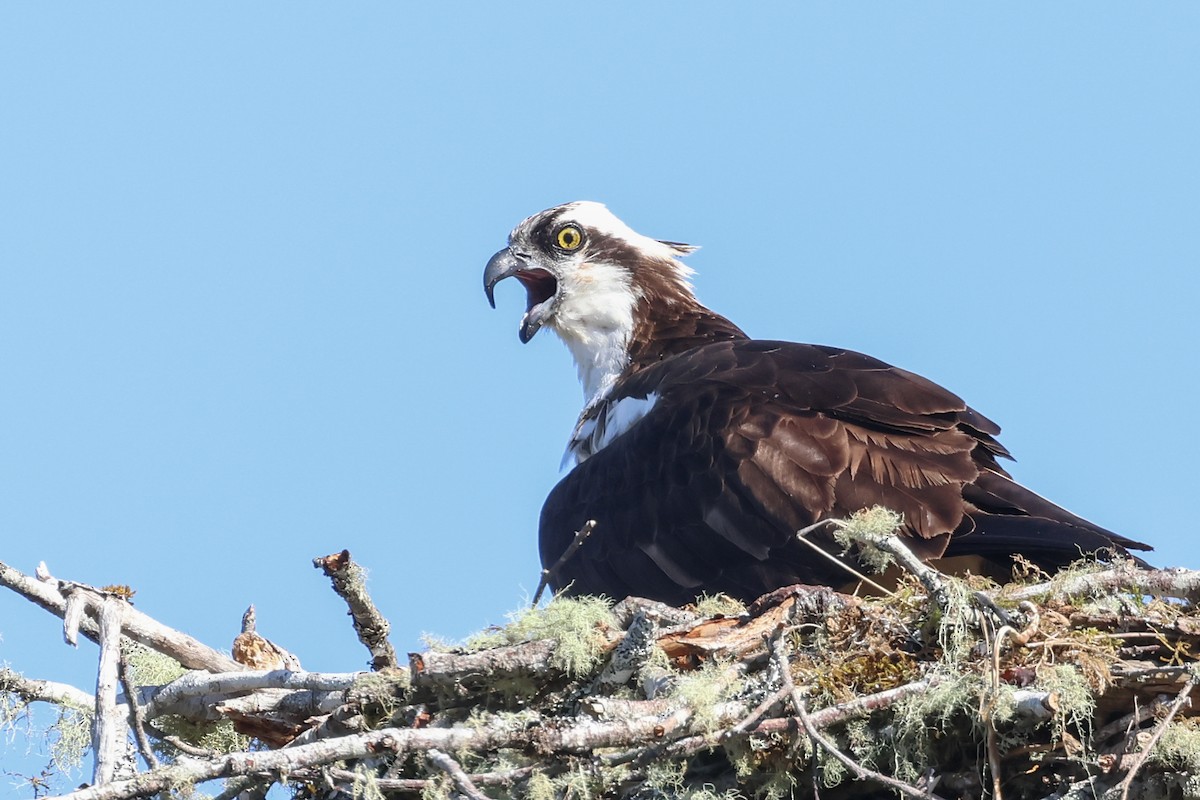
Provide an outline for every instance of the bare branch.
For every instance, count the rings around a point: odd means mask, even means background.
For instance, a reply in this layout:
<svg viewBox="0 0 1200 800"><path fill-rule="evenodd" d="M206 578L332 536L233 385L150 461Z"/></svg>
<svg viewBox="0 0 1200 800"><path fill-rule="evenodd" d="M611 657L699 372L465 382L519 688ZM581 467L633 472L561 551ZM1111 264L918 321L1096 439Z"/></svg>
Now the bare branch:
<svg viewBox="0 0 1200 800"><path fill-rule="evenodd" d="M95 706L95 697L73 686L63 683L26 678L7 668L2 668L0 672L0 692L10 692L27 702L46 702L64 707L92 713Z"/></svg>
<svg viewBox="0 0 1200 800"><path fill-rule="evenodd" d="M353 686L356 679L364 673L336 673L292 672L284 670L269 671L246 671L235 673L219 673L215 674L196 672L189 673L151 693L146 710L147 717L153 719L168 713L180 713L180 704L189 699L203 696L209 698L206 702L217 702L229 696L265 689L285 689L295 691L343 692Z"/></svg>
<svg viewBox="0 0 1200 800"><path fill-rule="evenodd" d="M411 672L415 685L448 688L459 686L469 687L516 677L529 677L562 674L562 670L551 665L550 659L557 648L557 643L551 640L537 640L514 645L503 646L470 653L447 653L432 651L409 654Z"/></svg>
<svg viewBox="0 0 1200 800"><path fill-rule="evenodd" d="M1123 561L1104 571L1058 577L1042 583L1025 586L1006 587L996 592L997 596L1010 600L1034 600L1047 597L1094 597L1115 591L1123 591L1137 595L1144 594L1182 599L1200 603L1200 571L1179 568L1157 569L1146 569L1139 567L1132 561Z"/></svg>
<svg viewBox="0 0 1200 800"><path fill-rule="evenodd" d="M352 561L348 549L338 553L314 559L313 564L330 578L334 591L345 600L348 606L354 629L360 641L370 651L372 658L370 664L373 671L395 668L399 666L397 655L388 638L391 625L378 609L366 589L366 573L360 566Z"/></svg>
<svg viewBox="0 0 1200 800"><path fill-rule="evenodd" d="M166 626L130 606L122 623L122 633L129 638L175 659L189 669L201 669L214 672L241 671L244 667L218 651L185 634ZM66 599L53 579L41 581L26 575L0 561L0 585L9 588L62 619L66 612ZM94 641L99 641L99 628L95 619L97 611L89 607L79 625L79 631Z"/></svg>
<svg viewBox="0 0 1200 800"><path fill-rule="evenodd" d="M113 779L118 763L126 749L127 741L124 714L118 711L116 701L120 655L121 624L123 612L128 604L124 600L108 597L101 601L99 633L100 637L100 658L97 676L95 713L93 720L93 734L92 743L95 760L93 784L105 784ZM77 590L72 593L72 601L83 592Z"/></svg>

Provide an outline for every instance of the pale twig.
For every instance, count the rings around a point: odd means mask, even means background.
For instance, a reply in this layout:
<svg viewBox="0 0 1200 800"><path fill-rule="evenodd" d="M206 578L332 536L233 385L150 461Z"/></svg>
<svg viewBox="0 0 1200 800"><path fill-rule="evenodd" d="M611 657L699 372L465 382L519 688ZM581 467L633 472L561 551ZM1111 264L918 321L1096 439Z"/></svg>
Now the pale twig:
<svg viewBox="0 0 1200 800"><path fill-rule="evenodd" d="M1120 800L1127 800L1131 786L1139 770L1148 759L1174 717L1183 706L1191 702L1190 693L1196 686L1197 678L1193 675L1180 690L1168 709L1165 715L1156 727L1150 739L1135 758L1120 786Z"/></svg>
<svg viewBox="0 0 1200 800"><path fill-rule="evenodd" d="M986 750L994 800L1003 800L1001 766L1001 757L994 717L995 705L1000 689L1000 655L1006 639L1012 639L1018 646L1024 646L1040 627L1040 616L1035 606L1023 600L1020 606L1021 610L1030 617L1029 625L1021 632L1008 625L1002 625L996 632L991 643L990 678L990 690L980 698L980 714L986 726ZM1052 715L1057 703L1051 694L1028 707L1036 711L1040 702L1043 708ZM991 600L987 598L989 604L996 610ZM988 626L983 626L986 636Z"/></svg>
<svg viewBox="0 0 1200 800"><path fill-rule="evenodd" d="M785 686L746 715L735 725L714 737L702 734L685 737L666 743L659 743L600 756L604 764L613 765L634 762L645 764L657 759L683 757L712 746L714 741L725 741L739 737L786 733L800 727L801 721L798 717L789 715L752 722L775 703L790 696L790 690ZM911 696L924 693L944 680L934 675L924 679L808 713L808 719L814 727L821 729L868 715L876 711L886 709Z"/></svg>
<svg viewBox="0 0 1200 800"><path fill-rule="evenodd" d="M837 524L838 520L825 519L804 528L796 533L798 540L857 579L877 590L881 593L891 597L897 597L896 593L887 589L880 584L827 551L808 539L807 535L829 524Z"/></svg>
<svg viewBox="0 0 1200 800"><path fill-rule="evenodd" d="M437 749L430 749L426 754L427 759L435 766L447 774L461 793L474 800L490 800L472 781L458 762L447 754Z"/></svg>
<svg viewBox="0 0 1200 800"><path fill-rule="evenodd" d="M163 734L158 737L164 742L184 753L197 758L213 758L222 754L219 751L194 745L174 735L169 735ZM162 733L151 726L151 730L154 730L157 735Z"/></svg>
<svg viewBox="0 0 1200 800"><path fill-rule="evenodd" d="M539 582L531 603L531 607L536 607L544 591L557 573L574 555L596 528L597 524L596 520L587 520L575 535L572 542L552 567L542 570Z"/></svg>
<svg viewBox="0 0 1200 800"><path fill-rule="evenodd" d="M341 692L350 688L363 673L337 673L293 672L285 670L268 671L244 671L233 673L216 673L190 672L152 693L146 711L147 718L154 719L162 715L187 698L210 697L214 700L221 696L251 692L262 689L308 690L322 692Z"/></svg>
<svg viewBox="0 0 1200 800"><path fill-rule="evenodd" d="M742 735L759 724L773 706L785 699L789 693L787 687L781 687L778 691L768 696L754 709L735 725L723 733L721 737L723 740Z"/></svg>
<svg viewBox="0 0 1200 800"><path fill-rule="evenodd" d="M831 520L834 524L853 537L857 537L869 545L887 553L904 569L915 576L933 600L938 609L943 610L948 608L951 598L950 589L945 575L916 556L899 535L894 532L882 535L874 534L856 533L853 526L843 520ZM1004 625L1013 625L1014 623L1009 614L998 606L992 598L983 592L973 591L971 595L975 601L976 605L989 612Z"/></svg>

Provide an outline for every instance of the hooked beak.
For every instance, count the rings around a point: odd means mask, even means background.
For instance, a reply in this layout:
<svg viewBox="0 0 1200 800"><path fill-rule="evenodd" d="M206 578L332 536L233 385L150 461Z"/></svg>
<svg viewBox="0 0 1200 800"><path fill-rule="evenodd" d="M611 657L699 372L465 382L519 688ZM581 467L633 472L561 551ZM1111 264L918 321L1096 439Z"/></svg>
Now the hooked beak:
<svg viewBox="0 0 1200 800"><path fill-rule="evenodd" d="M518 333L522 343L527 343L553 314L557 298L558 281L548 270L530 265L528 256L513 252L511 248L507 247L494 254L486 265L483 280L485 293L490 304L495 309L494 286L503 279L515 276L527 290L527 308Z"/></svg>

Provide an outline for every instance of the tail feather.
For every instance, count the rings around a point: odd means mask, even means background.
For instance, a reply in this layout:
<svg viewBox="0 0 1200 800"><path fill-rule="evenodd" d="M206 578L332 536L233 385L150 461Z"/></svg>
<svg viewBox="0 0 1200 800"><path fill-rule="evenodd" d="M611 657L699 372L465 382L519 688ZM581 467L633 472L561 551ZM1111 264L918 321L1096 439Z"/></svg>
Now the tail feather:
<svg viewBox="0 0 1200 800"><path fill-rule="evenodd" d="M1117 534L1059 507L1000 473L984 471L972 486L965 487L964 497L973 507L945 551L945 557L976 555L1002 566L1010 565L1017 553L1046 571L1055 571L1084 556L1095 555L1101 558L1119 556L1131 557L1142 566L1148 566L1145 561L1131 554L1129 550L1152 550L1149 545Z"/></svg>

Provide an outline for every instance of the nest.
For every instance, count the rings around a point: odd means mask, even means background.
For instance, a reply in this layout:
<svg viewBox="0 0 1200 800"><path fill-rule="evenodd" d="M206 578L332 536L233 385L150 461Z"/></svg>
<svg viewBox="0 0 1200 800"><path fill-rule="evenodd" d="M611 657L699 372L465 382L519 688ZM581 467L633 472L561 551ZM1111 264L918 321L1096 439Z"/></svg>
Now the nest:
<svg viewBox="0 0 1200 800"><path fill-rule="evenodd" d="M1200 797L1200 726L1193 708L1200 640L1200 572L1148 569L1117 562L1081 564L1051 578L1027 566L1006 586L942 575L918 563L884 594L861 596L805 586L783 588L746 607L717 596L680 609L638 599L555 598L461 644L411 653L405 666L382 643L387 629L358 582L342 583L361 637L374 656L373 672L338 674L196 666L173 645L130 649L146 621L125 615L122 664L130 669L125 710L117 748L138 740L147 768L133 772L117 769L70 798L131 798L225 778L224 798L281 782L300 798L370 797L689 798L745 797L1144 798ZM71 593L89 596L81 630L101 638L96 606L128 601L71 583ZM40 699L26 678L4 672L0 688L23 702ZM177 677L149 667L165 650L195 670ZM344 553L318 562L336 581L354 567ZM904 551L896 538L871 534L868 546L890 553ZM65 582L40 581L62 592ZM13 587L11 569L0 578Z"/></svg>

